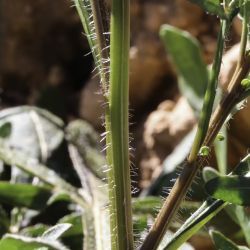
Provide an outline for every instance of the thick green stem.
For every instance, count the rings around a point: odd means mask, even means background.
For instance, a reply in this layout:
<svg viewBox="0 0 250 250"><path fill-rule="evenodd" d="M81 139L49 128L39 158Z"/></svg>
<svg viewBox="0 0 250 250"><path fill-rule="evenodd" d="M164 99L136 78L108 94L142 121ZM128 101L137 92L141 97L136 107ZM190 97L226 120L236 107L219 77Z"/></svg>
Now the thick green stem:
<svg viewBox="0 0 250 250"><path fill-rule="evenodd" d="M111 146L113 162L111 169L113 173L113 187L115 195L114 202L115 200L115 208L111 208L113 213L114 211L116 219L112 221L116 223L112 233L117 239L117 245L112 249L117 250L126 250L133 249L133 235L132 220L131 197L130 162L129 164L129 142L128 119L129 68L129 54L130 32L130 14L129 10L130 4L130 0L112 0L111 17L111 36L110 53L111 59L110 72L110 95L109 99L110 117L110 126Z"/></svg>

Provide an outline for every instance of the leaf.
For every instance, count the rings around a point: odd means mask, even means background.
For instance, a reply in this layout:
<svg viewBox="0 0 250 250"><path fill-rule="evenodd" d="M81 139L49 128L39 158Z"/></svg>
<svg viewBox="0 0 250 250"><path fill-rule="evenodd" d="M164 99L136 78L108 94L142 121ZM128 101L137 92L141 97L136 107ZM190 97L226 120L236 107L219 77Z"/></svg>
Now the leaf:
<svg viewBox="0 0 250 250"><path fill-rule="evenodd" d="M219 176L221 174L218 171L211 167L204 167L204 168L202 172L203 180L204 178L205 182L209 182L208 181L215 178Z"/></svg>
<svg viewBox="0 0 250 250"><path fill-rule="evenodd" d="M238 176L221 176L211 180L206 183L205 188L209 195L213 196L214 198L229 202L238 205L244 205L242 206L250 205L250 177Z"/></svg>
<svg viewBox="0 0 250 250"><path fill-rule="evenodd" d="M7 123L2 124L0 128L0 137L2 138L6 138L10 136L12 128L12 126L10 122L5 122Z"/></svg>
<svg viewBox="0 0 250 250"><path fill-rule="evenodd" d="M9 204L13 206L24 207L30 208L31 209L40 210L44 208L46 206L46 202L47 202L51 195L51 191L47 188L44 187L34 186L30 184L12 184L8 182L5 182L1 181L0 184L0 200L1 202Z"/></svg>
<svg viewBox="0 0 250 250"><path fill-rule="evenodd" d="M20 249L31 250L68 250L68 248L67 248L60 243L56 241L51 242L38 238L33 238L22 236L10 234L8 234L4 236L4 237L0 242L0 249L3 250L22 250Z"/></svg>
<svg viewBox="0 0 250 250"><path fill-rule="evenodd" d="M189 0L192 2L200 6L204 11L209 13L218 16L223 19L227 18L226 17L226 13L225 15L224 9L222 5L220 0Z"/></svg>
<svg viewBox="0 0 250 250"><path fill-rule="evenodd" d="M20 230L19 233L24 236L35 237L41 236L47 229L48 231L49 226L44 224L37 224L35 225L26 227Z"/></svg>
<svg viewBox="0 0 250 250"><path fill-rule="evenodd" d="M241 206L237 206L232 204L226 207L226 210L232 219L241 227L248 245L250 245L250 216L249 211L245 208Z"/></svg>
<svg viewBox="0 0 250 250"><path fill-rule="evenodd" d="M165 248L167 250L173 250L177 249L193 235L197 232L209 221L228 204L221 200L213 200L209 199L203 203L198 210L193 213L186 221L182 227L178 229L178 230L166 245ZM249 170L250 154L249 154L238 164L233 172L235 174L244 174ZM210 167L206 167L203 172L203 176L205 180L209 180L214 178L218 176L218 172Z"/></svg>
<svg viewBox="0 0 250 250"><path fill-rule="evenodd" d="M30 175L38 177L42 181L51 186L55 188L58 193L63 193L68 194L72 201L76 202L76 203L84 208L87 206L88 207L87 203L84 199L84 197L80 195L79 190L67 182L56 174L55 172L44 165L38 163L36 159L28 158L27 157L14 150L4 148L0 147L0 159L10 166L13 165Z"/></svg>
<svg viewBox="0 0 250 250"><path fill-rule="evenodd" d="M98 177L101 179L106 178L106 174L103 170L103 167L106 163L105 157L101 154L100 139L98 134L90 124L85 121L81 120L77 120L72 122L67 126L66 131L66 137L67 141L74 145L77 149L83 161L83 164L89 169Z"/></svg>
<svg viewBox="0 0 250 250"><path fill-rule="evenodd" d="M177 249L193 235L197 232L212 218L220 211L222 210L225 205L226 204L222 201L205 201L200 207L199 209L192 214L184 224L173 236L166 245L164 249L165 250L175 250Z"/></svg>
<svg viewBox="0 0 250 250"><path fill-rule="evenodd" d="M70 223L72 225L63 235L63 237L70 237L76 235L83 235L83 231L82 218L80 213L74 213L67 215L59 220L58 223Z"/></svg>
<svg viewBox="0 0 250 250"><path fill-rule="evenodd" d="M7 123L11 123L11 133L5 141L6 145L15 149L21 150L22 152L30 157L39 158L46 160L51 154L53 150L57 148L62 141L63 137L63 122L58 118L47 111L37 108L29 106L18 106L20 107L11 108L0 111L0 127Z"/></svg>
<svg viewBox="0 0 250 250"><path fill-rule="evenodd" d="M149 214L156 215L157 208L158 209L160 209L163 203L161 198L153 196L149 197L133 198L132 204L133 212L136 214Z"/></svg>
<svg viewBox="0 0 250 250"><path fill-rule="evenodd" d="M63 243L69 247L71 249L78 250L82 250L83 242L83 232L82 217L81 213L74 213L67 215L58 221L58 223L69 223L73 226L71 228L63 234L61 239Z"/></svg>
<svg viewBox="0 0 250 250"><path fill-rule="evenodd" d="M174 63L179 75L179 86L182 93L188 100L191 105L196 111L200 111L203 103L203 99L205 92L208 80L208 75L206 66L202 58L201 53L200 46L197 40L193 37L187 32L174 27L169 25L163 25L160 30L160 35L164 43L166 48L170 55Z"/></svg>
<svg viewBox="0 0 250 250"><path fill-rule="evenodd" d="M59 238L67 231L72 227L72 225L68 223L60 223L62 224L58 224L50 228L46 231L43 234L41 238L45 240L52 241L57 240Z"/></svg>
<svg viewBox="0 0 250 250"><path fill-rule="evenodd" d="M229 239L224 236L224 235L217 231L212 231L214 230L210 231L210 234L212 238L215 245L216 249L221 250L249 250L249 248L240 246L238 246L233 242Z"/></svg>

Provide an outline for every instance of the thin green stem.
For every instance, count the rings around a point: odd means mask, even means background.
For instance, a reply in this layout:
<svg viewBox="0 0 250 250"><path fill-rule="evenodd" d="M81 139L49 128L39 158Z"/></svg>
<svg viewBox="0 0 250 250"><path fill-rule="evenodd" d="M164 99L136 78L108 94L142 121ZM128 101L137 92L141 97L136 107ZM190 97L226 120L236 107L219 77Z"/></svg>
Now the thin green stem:
<svg viewBox="0 0 250 250"><path fill-rule="evenodd" d="M130 33L130 0L112 0L111 17L111 35L110 54L111 58L110 89L110 97L109 102L111 123L110 128L111 144L113 163L110 170L114 172L113 187L115 194L115 209L113 209L115 213L116 219L115 218L116 225L113 229L113 234L116 234L117 240L117 244L115 250L133 250L133 235L132 220L131 197L130 162L129 164L129 141L128 118L128 104L129 82L129 55Z"/></svg>
<svg viewBox="0 0 250 250"><path fill-rule="evenodd" d="M224 44L225 36L229 23L225 20L223 20L221 26L220 32L218 37L217 48L215 57L207 89L206 94L205 92L204 102L201 114L198 125L197 131L192 148L190 154L188 158L188 162L194 162L197 158L199 151L207 132L211 115L212 113L214 101L216 94L216 90L218 82L218 78L221 66L223 52L224 48Z"/></svg>
<svg viewBox="0 0 250 250"><path fill-rule="evenodd" d="M247 4L244 4L243 7L243 13L242 30L241 35L240 50L240 54L236 69L239 69L243 63L245 56L247 43L248 31L248 24L249 22L247 13L250 12L247 9Z"/></svg>

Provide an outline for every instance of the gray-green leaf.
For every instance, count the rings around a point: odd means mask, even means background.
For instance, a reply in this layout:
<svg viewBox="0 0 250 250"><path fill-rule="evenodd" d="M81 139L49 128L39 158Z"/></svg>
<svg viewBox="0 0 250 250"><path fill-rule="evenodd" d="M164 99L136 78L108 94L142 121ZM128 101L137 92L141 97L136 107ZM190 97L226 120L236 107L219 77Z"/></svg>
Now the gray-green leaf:
<svg viewBox="0 0 250 250"><path fill-rule="evenodd" d="M164 43L166 48L170 55L177 69L179 76L179 86L182 93L188 100L191 105L196 111L200 111L201 109L206 88L208 79L207 69L205 64L202 58L201 53L200 47L198 41L187 32L174 27L169 25L163 25L160 31L160 35Z"/></svg>

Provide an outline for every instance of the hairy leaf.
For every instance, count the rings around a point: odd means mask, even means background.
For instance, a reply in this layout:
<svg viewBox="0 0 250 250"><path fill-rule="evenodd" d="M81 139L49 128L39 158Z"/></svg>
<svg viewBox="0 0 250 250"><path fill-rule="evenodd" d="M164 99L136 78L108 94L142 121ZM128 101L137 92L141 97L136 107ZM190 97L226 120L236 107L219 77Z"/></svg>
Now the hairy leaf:
<svg viewBox="0 0 250 250"><path fill-rule="evenodd" d="M67 231L72 227L72 225L68 223L61 223L63 224L58 224L50 228L46 231L43 233L42 238L42 239L50 241L56 240L60 237Z"/></svg>

